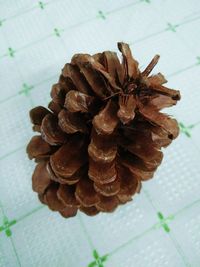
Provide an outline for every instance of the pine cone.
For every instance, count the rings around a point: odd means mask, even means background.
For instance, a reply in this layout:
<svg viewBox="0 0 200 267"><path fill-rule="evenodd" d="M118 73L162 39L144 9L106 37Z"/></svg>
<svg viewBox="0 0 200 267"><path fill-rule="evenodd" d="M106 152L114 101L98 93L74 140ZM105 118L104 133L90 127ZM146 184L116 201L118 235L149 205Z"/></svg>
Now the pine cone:
<svg viewBox="0 0 200 267"><path fill-rule="evenodd" d="M131 200L134 194L139 192L141 188L141 182L152 178L155 171L162 161L163 155L161 148L166 147L178 136L179 130L176 120L160 112L161 109L175 105L180 98L180 92L163 86L167 82L162 74L149 75L159 59L159 55L155 56L145 70L141 72L138 67L138 62L133 58L129 46L124 43L118 43L118 47L122 55L122 62L120 62L115 52L106 51L92 56L88 54L77 54L72 57L71 62L66 64L62 70L62 73L57 84L53 85L51 92L52 100L49 104L48 109L40 106L30 110L30 117L33 124L33 130L41 133L32 138L27 147L27 152L30 159L34 158L37 163L32 179L33 190L37 192L42 203L46 204L52 211L59 211L62 216L67 217L75 216L78 209L88 215L95 215L100 212L113 212L119 204L123 204Z"/></svg>

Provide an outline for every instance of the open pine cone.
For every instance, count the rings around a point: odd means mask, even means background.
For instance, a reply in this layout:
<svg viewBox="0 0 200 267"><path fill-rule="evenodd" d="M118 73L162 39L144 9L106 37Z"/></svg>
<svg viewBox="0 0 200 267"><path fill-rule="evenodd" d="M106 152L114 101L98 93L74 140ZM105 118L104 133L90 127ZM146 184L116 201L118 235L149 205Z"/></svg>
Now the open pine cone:
<svg viewBox="0 0 200 267"><path fill-rule="evenodd" d="M176 120L160 112L161 109L175 105L180 96L178 91L163 86L167 81L161 73L149 76L152 70L159 60L159 55L155 56L145 70L141 72L138 67L138 63L133 57L128 44L120 42L118 46L123 58L121 63L115 52L106 51L92 56L88 54L77 54L72 57L71 62L65 65L57 84L53 85L51 92L52 100L47 109L41 106L36 107L30 111L30 115L34 131L42 133L33 137L26 148L30 159L34 158L37 163L32 179L33 190L37 192L42 203L46 204L52 211L59 211L62 216L67 217L75 216L78 209L89 215L95 215L100 212L112 212L118 205L123 204L131 200L134 194L139 192L141 188L141 182L152 178L155 171L162 161L163 155L160 148L168 146L178 135L179 129Z"/></svg>

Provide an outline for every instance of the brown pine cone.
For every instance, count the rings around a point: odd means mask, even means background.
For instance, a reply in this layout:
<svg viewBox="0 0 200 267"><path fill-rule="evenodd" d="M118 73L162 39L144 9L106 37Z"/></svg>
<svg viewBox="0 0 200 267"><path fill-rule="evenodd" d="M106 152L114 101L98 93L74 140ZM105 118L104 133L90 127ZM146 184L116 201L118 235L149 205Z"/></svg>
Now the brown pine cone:
<svg viewBox="0 0 200 267"><path fill-rule="evenodd" d="M27 152L30 159L34 158L37 163L32 179L33 190L37 192L42 203L46 204L52 211L59 211L62 216L67 217L75 216L78 209L88 215L95 215L100 212L113 212L119 204L123 204L131 200L134 194L139 192L141 188L141 182L152 178L155 171L162 161L163 155L160 148L168 146L178 135L179 129L176 120L160 112L161 109L175 105L180 98L180 92L163 86L167 82L162 74L149 75L159 59L159 55L155 56L145 70L141 72L138 67L138 63L132 56L129 46L125 43L118 43L118 47L122 55L122 64L119 60L115 52L106 51L92 56L87 54L77 54L72 57L71 63L67 63L64 68L57 84L53 85L51 92L52 100L49 104L48 109L40 106L31 110L30 115L34 131L42 133L33 137L27 147Z"/></svg>

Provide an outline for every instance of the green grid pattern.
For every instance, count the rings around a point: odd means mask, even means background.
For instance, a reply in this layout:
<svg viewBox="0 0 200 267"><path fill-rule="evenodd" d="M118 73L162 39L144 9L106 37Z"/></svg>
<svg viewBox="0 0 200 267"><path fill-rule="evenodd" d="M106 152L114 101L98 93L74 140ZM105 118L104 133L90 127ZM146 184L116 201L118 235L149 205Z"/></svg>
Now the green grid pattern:
<svg viewBox="0 0 200 267"><path fill-rule="evenodd" d="M108 12L103 12L102 10L98 10L96 16L90 18L72 25L67 26L67 27L62 29L54 28L52 26L52 33L48 33L45 37L44 35L41 39L36 40L31 43L29 43L24 46L17 49L13 49L12 47L8 47L8 50L2 55L0 55L0 58L7 57L9 57L14 58L16 53L22 51L46 40L52 37L59 37L70 29L84 25L98 19L102 19L104 20L109 16L118 12L128 9L132 7L134 8L135 5L140 4L143 2L149 2L151 1L141 0L139 1L133 2L133 3L120 8L114 9ZM134 43L130 43L130 45L136 44L136 43L144 41L148 39L169 31L173 32L177 32L177 28L185 25L189 23L191 23L200 19L200 16L194 16L194 18L182 21L177 24L173 24L168 22L163 30L150 34L152 35L147 35L142 38L138 39L135 40ZM41 4L38 5L29 10L30 11L36 8L40 8ZM200 64L199 60L199 56L197 57L198 61L198 62L193 64L195 66ZM45 6L45 3L41 5ZM16 15L20 17L20 14ZM23 12L21 15L25 14ZM192 66L188 66L188 68L190 67ZM43 2L38 2L41 3Z"/></svg>
<svg viewBox="0 0 200 267"><path fill-rule="evenodd" d="M149 233L161 228L170 238L174 248L180 256L182 260L183 266L191 266L187 258L182 249L180 244L171 231L171 227L173 227L173 221L188 210L196 206L200 206L200 199L196 200L183 208L172 214L163 215L162 211L159 211L155 203L153 202L149 192L145 188L144 192L147 199L157 214L157 220L153 225L137 235L133 236L123 244L113 250L109 251L106 255L101 255L97 250L85 225L80 214L78 216L79 223L91 250L91 262L88 263L88 267L101 267L106 266L107 260L120 251L131 245L138 240L142 238ZM145 3L149 5L154 1L146 0L139 0L109 11L97 10L96 16L88 18L73 25L69 25L65 28L54 28L54 23L47 17L52 28L52 32L41 38L16 49L12 45L7 42L8 49L4 54L0 55L0 60L6 57L10 57L13 61L20 51L25 52L28 48L54 37L60 38L61 44L65 49L65 43L62 38L67 31L67 30L75 28L100 19L102 20L106 20L112 16L112 15ZM33 215L42 209L47 208L42 205L34 209L18 218L8 218L6 215L6 211L0 201L0 209L3 216L0 228L0 235L5 233L5 234L11 241L12 246L18 266L22 266L15 244L12 237L13 233L13 226L26 220L28 217ZM58 74L52 76L35 84L29 84L23 79L23 75L19 71L19 76L21 77L22 85L18 92L0 101L0 105L24 94L30 102L30 106L33 106L34 101L32 97L32 92L37 89L37 87L51 81L53 82L58 76ZM159 35L165 34L167 32L171 32L175 34L179 31L180 27L182 27L200 19L200 16L195 16L194 12L194 17L190 19L181 21L175 24L170 23L166 23L166 28L160 31L145 35L141 38L134 41L131 45L145 41ZM22 12L14 14L5 18L0 18L0 27L3 28L7 21L10 21L31 12L36 9L40 9L43 13L45 10L51 4L55 5L57 1L39 1L38 3L27 9ZM182 134L191 139L193 130L199 126L200 121L195 122L195 123L187 125L183 122L178 123ZM196 62L193 64L168 74L167 77L172 77L184 73L193 68L199 68L200 64L200 57L196 54ZM25 148L25 145L19 147L12 151L8 151L7 153L0 157L1 161L19 151Z"/></svg>
<svg viewBox="0 0 200 267"><path fill-rule="evenodd" d="M87 230L84 224L80 215L78 215L79 223L80 221L80 226L85 235L85 237L90 246L94 259L95 260L88 264L88 267L95 266L102 267L104 262L106 261L115 254L119 252L120 250L124 249L132 244L137 240L143 237L150 232L155 231L161 227L170 237L172 241L175 248L182 258L184 266L192 266L188 262L182 250L180 245L173 235L170 231L169 224L173 222L177 217L183 214L189 209L190 209L194 206L200 205L200 199L184 207L180 210L173 214L164 217L161 212L157 212L158 220L154 225L147 229L143 232L131 238L125 243L104 255L103 256L99 256L91 239L90 235ZM5 231L6 236L12 240L12 244L16 255L19 266L21 266L19 257L12 238L12 229L11 231L12 226L18 223L42 209L47 207L42 205L26 214L16 219L9 221L5 214L5 213L3 208L1 204L0 208L3 214L3 225L0 226L0 233ZM155 208L154 204L151 205ZM151 204L151 199L150 202Z"/></svg>

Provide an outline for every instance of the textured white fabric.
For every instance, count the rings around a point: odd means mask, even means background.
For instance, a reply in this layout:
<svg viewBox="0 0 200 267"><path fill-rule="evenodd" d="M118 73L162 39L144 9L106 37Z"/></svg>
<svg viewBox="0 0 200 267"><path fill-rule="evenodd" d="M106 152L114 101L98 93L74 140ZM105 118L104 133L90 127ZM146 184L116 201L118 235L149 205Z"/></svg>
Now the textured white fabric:
<svg viewBox="0 0 200 267"><path fill-rule="evenodd" d="M200 120L200 0L86 0L82 1L56 0L52 1L10 0L4 1L0 0L0 267L95 267L167 267L200 266L200 143L199 138ZM25 147L32 134L28 113L30 107L48 104L51 85L56 82L61 69L74 53L81 52L94 53L105 50L117 50L117 41L128 42L136 59L140 62L142 70L155 54L161 54L161 59L153 72L159 71L166 74L170 87L181 90L182 100L168 112L177 118L182 132L180 136L165 152L165 158L154 179L145 183L140 194L135 197L133 202L121 207L114 214L101 214L93 218L80 214L74 218L67 220L40 204L31 188L31 175L35 165L26 158Z"/></svg>

